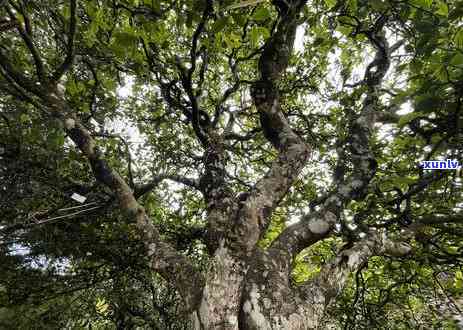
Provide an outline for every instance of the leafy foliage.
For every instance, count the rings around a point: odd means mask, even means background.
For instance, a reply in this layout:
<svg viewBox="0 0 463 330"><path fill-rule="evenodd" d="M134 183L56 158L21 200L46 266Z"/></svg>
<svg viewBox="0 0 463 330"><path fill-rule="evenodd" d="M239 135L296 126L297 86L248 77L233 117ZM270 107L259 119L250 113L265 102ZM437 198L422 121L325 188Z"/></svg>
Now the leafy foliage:
<svg viewBox="0 0 463 330"><path fill-rule="evenodd" d="M262 121L250 95L250 85L258 79L258 61L282 16L276 1L262 1L236 8L237 1L215 1L208 13L209 1L185 0L171 1L107 0L36 1L12 0L0 2L0 235L0 327L11 329L39 329L68 328L127 329L138 328L183 329L189 326L178 292L147 265L135 228L117 206L115 193L96 178L87 159L77 150L62 122L40 105L42 89L49 90L59 81L67 102L78 120L90 131L109 166L126 180L163 238L202 270L208 269L207 222L208 204L198 186L207 171L202 140L197 125L224 143L227 163L225 181L237 199L269 171L277 153L266 138ZM293 130L312 147L312 156L299 178L282 199L259 246L266 249L290 223L310 211L316 211L339 182L338 171L342 162L344 177L354 172L355 157L347 152L351 117L359 116L367 88L363 73L373 54L366 31L386 17L386 38L397 47L391 54L391 68L380 89L376 125L370 145L378 166L365 194L348 204L332 236L301 252L294 261L292 277L295 286L310 279L372 228L385 228L390 237L405 239L414 250L408 257L375 256L352 276L342 296L334 303L326 322L337 327L365 329L457 328L448 310L461 310L458 302L463 291L462 258L462 177L457 171L425 171L417 165L425 159L457 159L462 165L463 2L435 0L351 0L347 1L315 0L304 6L297 31L296 48L278 85L282 109ZM71 197L75 192L87 198L82 206Z"/></svg>

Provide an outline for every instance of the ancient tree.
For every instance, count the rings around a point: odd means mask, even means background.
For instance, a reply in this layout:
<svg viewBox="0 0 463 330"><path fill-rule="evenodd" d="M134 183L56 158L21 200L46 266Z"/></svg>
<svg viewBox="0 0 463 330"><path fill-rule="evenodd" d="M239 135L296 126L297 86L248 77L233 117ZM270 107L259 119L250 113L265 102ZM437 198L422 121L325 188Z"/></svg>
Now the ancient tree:
<svg viewBox="0 0 463 330"><path fill-rule="evenodd" d="M462 4L456 1L359 1L234 1L190 0L168 1L0 0L0 254L0 323L7 327L46 327L246 329L383 328L451 327L450 311L459 311L458 298L462 290L462 182L457 169L431 170L420 162L434 160L455 164L461 162L463 49Z"/></svg>

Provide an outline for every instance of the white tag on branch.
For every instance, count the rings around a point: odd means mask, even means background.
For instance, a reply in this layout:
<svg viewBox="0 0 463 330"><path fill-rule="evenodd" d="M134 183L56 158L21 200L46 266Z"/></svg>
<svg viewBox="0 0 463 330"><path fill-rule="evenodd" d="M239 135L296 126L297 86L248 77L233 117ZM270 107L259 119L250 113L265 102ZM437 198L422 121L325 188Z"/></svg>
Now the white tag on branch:
<svg viewBox="0 0 463 330"><path fill-rule="evenodd" d="M76 193L73 193L71 197L71 198L80 203L84 203L86 199L86 197Z"/></svg>

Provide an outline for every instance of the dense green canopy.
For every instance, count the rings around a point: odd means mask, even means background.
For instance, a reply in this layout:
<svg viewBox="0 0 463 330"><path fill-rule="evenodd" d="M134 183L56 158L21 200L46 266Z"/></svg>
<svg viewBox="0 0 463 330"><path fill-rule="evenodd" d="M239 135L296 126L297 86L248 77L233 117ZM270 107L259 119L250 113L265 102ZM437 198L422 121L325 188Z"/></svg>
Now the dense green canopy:
<svg viewBox="0 0 463 330"><path fill-rule="evenodd" d="M407 254L376 253L352 271L343 290L325 314L323 328L376 329L457 329L454 313L461 315L463 286L463 215L462 176L459 170L428 170L419 166L425 160L453 160L463 164L463 2L455 0L316 0L312 1L156 0L0 0L0 329L187 329L188 315L197 296L180 293L189 277L198 289L204 285L203 277L190 274L206 273L222 237L256 236L257 248L264 251L298 220L303 223L326 208L336 217L327 234L297 248L291 274L292 287L314 279L332 261L373 233L381 232L393 241L407 242ZM275 199L259 213L259 232L223 230L223 214L234 207L227 200L233 199L238 207L269 187L260 183L279 174L285 178L270 194ZM292 142L302 140L310 151L308 158L291 160ZM334 209L329 203L339 197L341 201Z"/></svg>

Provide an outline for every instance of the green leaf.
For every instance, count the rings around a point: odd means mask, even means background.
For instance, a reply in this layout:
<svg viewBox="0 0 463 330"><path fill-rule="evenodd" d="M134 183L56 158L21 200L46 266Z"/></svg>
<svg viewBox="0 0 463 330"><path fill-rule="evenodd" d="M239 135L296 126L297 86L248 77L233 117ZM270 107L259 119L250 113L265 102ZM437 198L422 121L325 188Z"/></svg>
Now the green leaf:
<svg viewBox="0 0 463 330"><path fill-rule="evenodd" d="M380 190L384 192L386 191L390 191L394 186L393 186L392 182L388 181L385 181L380 183Z"/></svg>
<svg viewBox="0 0 463 330"><path fill-rule="evenodd" d="M442 104L442 99L434 95L428 94L424 94L417 97L415 103L415 109L416 109L421 113L428 113L432 112L437 108L439 108Z"/></svg>
<svg viewBox="0 0 463 330"><path fill-rule="evenodd" d="M265 7L259 7L255 12L253 15L253 19L257 21L263 21L270 17L270 11Z"/></svg>
<svg viewBox="0 0 463 330"><path fill-rule="evenodd" d="M415 183L416 180L408 177L395 177L394 179L393 177L392 183L396 186L407 186L411 184Z"/></svg>
<svg viewBox="0 0 463 330"><path fill-rule="evenodd" d="M379 11L381 11L387 9L387 4L385 3L381 0L370 0L370 4L373 9Z"/></svg>
<svg viewBox="0 0 463 330"><path fill-rule="evenodd" d="M459 278L455 279L455 288L458 289L462 289L463 287L463 280Z"/></svg>
<svg viewBox="0 0 463 330"><path fill-rule="evenodd" d="M450 64L456 66L463 67L463 54L459 53L456 53L452 58L450 62Z"/></svg>
<svg viewBox="0 0 463 330"><path fill-rule="evenodd" d="M349 36L352 32L352 27L346 26L338 26L337 29L339 32L346 36Z"/></svg>
<svg viewBox="0 0 463 330"><path fill-rule="evenodd" d="M431 143L433 144L437 144L442 138L441 136L437 134L438 135L433 135L431 138Z"/></svg>
<svg viewBox="0 0 463 330"><path fill-rule="evenodd" d="M163 24L162 22L158 24L157 23L154 29L153 33L151 33L152 41L162 45L164 42L169 40L169 34L166 28L165 24Z"/></svg>
<svg viewBox="0 0 463 330"><path fill-rule="evenodd" d="M251 47L256 47L258 43L260 35L257 27L253 26L249 34L250 38Z"/></svg>
<svg viewBox="0 0 463 330"><path fill-rule="evenodd" d="M458 247L456 246L449 246L447 249L448 253L452 254L456 254L458 251Z"/></svg>
<svg viewBox="0 0 463 330"><path fill-rule="evenodd" d="M448 78L447 71L445 66L441 64L438 64L433 73L434 76L441 81L445 82L446 80L447 82Z"/></svg>
<svg viewBox="0 0 463 330"><path fill-rule="evenodd" d="M96 35L98 31L98 25L94 22L96 21L92 21L91 25L90 23L90 28L83 33L84 39L85 42L87 46L92 47L93 45L96 41L97 40Z"/></svg>
<svg viewBox="0 0 463 330"><path fill-rule="evenodd" d="M241 43L240 36L239 36L236 34L232 33L228 35L224 35L224 37L223 39L226 44L227 48L231 49L233 48L237 48L239 47Z"/></svg>
<svg viewBox="0 0 463 330"><path fill-rule="evenodd" d="M313 41L312 45L313 47L317 47L324 43L325 39L322 37L318 37Z"/></svg>
<svg viewBox="0 0 463 330"><path fill-rule="evenodd" d="M358 7L357 0L349 0L348 3L348 7L351 12L356 12Z"/></svg>
<svg viewBox="0 0 463 330"><path fill-rule="evenodd" d="M226 25L227 25L228 21L228 17L223 17L214 22L211 28L214 33L217 33L223 30Z"/></svg>
<svg viewBox="0 0 463 330"><path fill-rule="evenodd" d="M411 2L423 8L430 8L432 4L433 0L415 0Z"/></svg>
<svg viewBox="0 0 463 330"><path fill-rule="evenodd" d="M19 118L21 123L23 123L23 124L28 122L30 119L30 118L26 113L22 113L20 116L20 118Z"/></svg>
<svg viewBox="0 0 463 330"><path fill-rule="evenodd" d="M48 133L47 137L47 141L49 144L51 146L57 148L55 147L60 147L64 145L65 137L62 131L58 129L53 129Z"/></svg>
<svg viewBox="0 0 463 330"><path fill-rule="evenodd" d="M422 34L424 35L420 36L420 40L424 40L425 43L428 42L432 35L435 31L435 25L433 21L427 20L421 20L417 22L416 23L416 27L419 32L424 33Z"/></svg>
<svg viewBox="0 0 463 330"><path fill-rule="evenodd" d="M104 298L98 298L96 302L95 308L96 308L99 313L104 315L107 312L109 304L106 302Z"/></svg>
<svg viewBox="0 0 463 330"><path fill-rule="evenodd" d="M133 34L129 32L125 31L122 31L114 33L114 39L111 44L111 48L118 57L126 57L131 55L135 49L138 41L137 37Z"/></svg>
<svg viewBox="0 0 463 330"><path fill-rule="evenodd" d="M250 32L250 37L251 47L256 47L261 39L265 39L269 37L269 32L266 28L253 26Z"/></svg>
<svg viewBox="0 0 463 330"><path fill-rule="evenodd" d="M104 14L103 10L99 9L97 9L97 11L95 13L94 20L97 25L104 25Z"/></svg>
<svg viewBox="0 0 463 330"><path fill-rule="evenodd" d="M246 23L246 19L245 15L240 14L240 13L235 12L233 13L232 14L233 20L240 26L244 26Z"/></svg>
<svg viewBox="0 0 463 330"><path fill-rule="evenodd" d="M330 8L334 7L336 5L337 1L338 0L326 0L324 1L327 7Z"/></svg>
<svg viewBox="0 0 463 330"><path fill-rule="evenodd" d="M126 32L118 32L114 34L115 42L116 43L121 46L125 48L132 47L134 46L137 40L138 39L131 34Z"/></svg>
<svg viewBox="0 0 463 330"><path fill-rule="evenodd" d="M95 16L98 9L95 2L87 2L85 6L86 12L92 19Z"/></svg>
<svg viewBox="0 0 463 330"><path fill-rule="evenodd" d="M260 33L264 40L265 39L266 39L270 37L270 33L268 29L264 27L259 27L259 29Z"/></svg>
<svg viewBox="0 0 463 330"><path fill-rule="evenodd" d="M144 4L151 7L156 13L160 13L161 11L160 1L144 0Z"/></svg>
<svg viewBox="0 0 463 330"><path fill-rule="evenodd" d="M439 1L437 5L438 11L437 9L436 14L441 15L447 17L449 12L449 11L448 7L446 3L442 1Z"/></svg>
<svg viewBox="0 0 463 330"><path fill-rule="evenodd" d="M463 48L463 29L459 29L455 35L454 37L454 41L455 43L458 48Z"/></svg>
<svg viewBox="0 0 463 330"><path fill-rule="evenodd" d="M419 112L411 112L400 117L398 124L399 127L403 127L404 126L408 123L417 118L423 116L423 113Z"/></svg>
<svg viewBox="0 0 463 330"><path fill-rule="evenodd" d="M64 145L65 138L63 134L57 134L54 139L54 141L53 141L56 146L60 146L59 147Z"/></svg>

